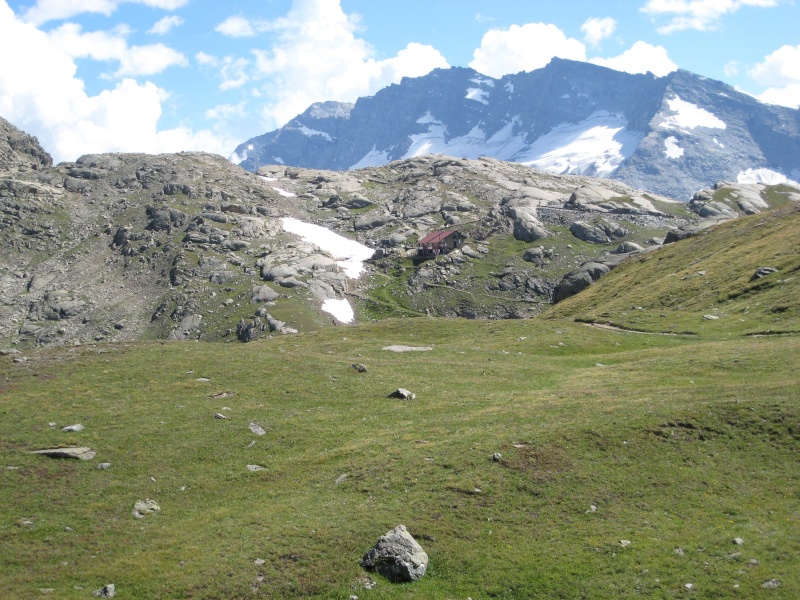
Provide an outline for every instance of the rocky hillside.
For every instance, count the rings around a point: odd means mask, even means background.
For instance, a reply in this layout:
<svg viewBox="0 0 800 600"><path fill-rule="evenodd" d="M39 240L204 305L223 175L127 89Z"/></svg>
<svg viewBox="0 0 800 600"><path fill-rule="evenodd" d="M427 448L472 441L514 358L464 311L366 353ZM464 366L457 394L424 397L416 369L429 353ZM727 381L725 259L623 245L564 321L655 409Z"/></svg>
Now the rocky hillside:
<svg viewBox="0 0 800 600"><path fill-rule="evenodd" d="M29 135L21 131L0 116L0 173L13 172L25 172L51 166L52 158L39 144L37 138Z"/></svg>
<svg viewBox="0 0 800 600"><path fill-rule="evenodd" d="M702 333L711 331L759 335L800 332L800 206L797 202L787 202L782 206L770 211L718 224L683 242L668 246L656 252L638 256L586 291L552 307L546 314L552 318L570 318L590 323L658 333Z"/></svg>
<svg viewBox="0 0 800 600"><path fill-rule="evenodd" d="M719 181L776 183L787 178L800 180L800 110L763 104L723 83L681 70L662 77L627 74L599 66L556 58L544 68L494 79L465 68L438 69L423 77L405 79L351 105L333 102L317 103L280 129L248 139L236 149L234 161L254 172L260 165L277 163L312 168L343 170L385 164L391 161L433 153L469 158L494 157L561 174L580 174L617 179L634 187L688 201L696 191Z"/></svg>
<svg viewBox="0 0 800 600"><path fill-rule="evenodd" d="M323 308L327 300L352 304L356 320L427 314L487 318L528 317L555 300L576 293L629 256L661 244L666 237L684 237L707 224L763 209L794 195L775 187L719 185L703 192L689 205L634 190L619 182L584 177L551 175L517 164L488 159L466 160L432 155L344 173L274 166L250 173L217 156L197 153L152 156L140 154L88 155L53 167L35 140L7 125L9 143L0 183L0 338L2 345L50 345L149 338L247 341L265 335L307 331L339 323ZM320 250L315 241L286 231L287 217L322 226L377 251L363 274L357 277L335 256ZM417 240L429 232L446 227L459 229L468 238L466 247L421 264L414 256Z"/></svg>

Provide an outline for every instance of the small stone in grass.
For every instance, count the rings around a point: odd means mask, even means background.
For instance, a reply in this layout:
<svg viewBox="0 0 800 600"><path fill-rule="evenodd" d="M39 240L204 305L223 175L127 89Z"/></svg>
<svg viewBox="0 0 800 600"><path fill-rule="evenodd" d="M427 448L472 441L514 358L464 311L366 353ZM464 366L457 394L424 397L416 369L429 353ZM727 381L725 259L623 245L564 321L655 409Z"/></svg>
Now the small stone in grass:
<svg viewBox="0 0 800 600"><path fill-rule="evenodd" d="M767 581L760 586L764 589L777 589L781 584L779 580L773 578Z"/></svg>
<svg viewBox="0 0 800 600"><path fill-rule="evenodd" d="M115 597L116 593L114 584L110 583L97 590L93 591L93 595L97 597Z"/></svg>
<svg viewBox="0 0 800 600"><path fill-rule="evenodd" d="M744 542L743 538L739 537L737 537L733 539L733 543L737 545L741 545L745 543Z"/></svg>
<svg viewBox="0 0 800 600"><path fill-rule="evenodd" d="M250 431L255 434L261 436L265 435L266 432L262 427L255 423L251 422L248 427L249 427Z"/></svg>
<svg viewBox="0 0 800 600"><path fill-rule="evenodd" d="M417 395L404 388L399 388L394 391L390 393L387 397L392 398L396 398L406 400L414 400Z"/></svg>

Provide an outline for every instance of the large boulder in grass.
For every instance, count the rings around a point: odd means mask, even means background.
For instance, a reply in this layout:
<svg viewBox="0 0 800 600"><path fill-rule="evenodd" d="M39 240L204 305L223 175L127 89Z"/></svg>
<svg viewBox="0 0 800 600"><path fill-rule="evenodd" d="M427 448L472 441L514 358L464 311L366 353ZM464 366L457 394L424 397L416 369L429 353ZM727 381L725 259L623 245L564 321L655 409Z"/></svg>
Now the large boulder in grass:
<svg viewBox="0 0 800 600"><path fill-rule="evenodd" d="M610 267L602 263L590 262L583 265L576 270L565 275L556 287L554 291L554 302L556 303L576 294L590 286L594 282L610 271Z"/></svg>
<svg viewBox="0 0 800 600"><path fill-rule="evenodd" d="M426 572L429 558L427 554L406 529L405 525L398 525L392 530L381 536L375 546L366 553L361 561L361 565L368 570L376 571L394 583L411 582L420 579Z"/></svg>

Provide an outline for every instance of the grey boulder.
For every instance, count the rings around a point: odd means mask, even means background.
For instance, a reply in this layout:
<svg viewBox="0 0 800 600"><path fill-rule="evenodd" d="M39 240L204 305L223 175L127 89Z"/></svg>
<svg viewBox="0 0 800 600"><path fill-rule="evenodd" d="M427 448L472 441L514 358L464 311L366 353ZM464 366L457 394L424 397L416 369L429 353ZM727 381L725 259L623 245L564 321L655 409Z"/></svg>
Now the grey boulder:
<svg viewBox="0 0 800 600"><path fill-rule="evenodd" d="M33 451L33 453L47 456L51 458L70 458L82 460L91 460L96 456L96 452L88 447L64 447L60 448L55 448Z"/></svg>
<svg viewBox="0 0 800 600"><path fill-rule="evenodd" d="M397 583L416 581L424 575L427 569L429 559L427 554L406 529L405 525L398 525L392 530L381 536L373 548L365 554L360 563L367 570L376 571L391 581Z"/></svg>

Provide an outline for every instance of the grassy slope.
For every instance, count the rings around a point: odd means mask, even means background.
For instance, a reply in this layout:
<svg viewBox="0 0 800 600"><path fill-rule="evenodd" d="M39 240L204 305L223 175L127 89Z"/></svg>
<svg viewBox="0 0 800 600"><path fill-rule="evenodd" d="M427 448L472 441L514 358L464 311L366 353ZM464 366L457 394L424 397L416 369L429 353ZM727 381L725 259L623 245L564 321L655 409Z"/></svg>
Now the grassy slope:
<svg viewBox="0 0 800 600"><path fill-rule="evenodd" d="M623 265L585 291L553 307L547 314L555 318L571 318L648 331L675 332L720 332L738 334L800 332L800 207L793 203L776 210L734 220L704 231L693 238L666 246L655 252L640 256ZM762 279L750 280L757 267L776 267L779 271ZM719 319L703 319L706 314Z"/></svg>
<svg viewBox="0 0 800 600"><path fill-rule="evenodd" d="M58 598L84 598L105 583L115 582L120 598L330 597L390 598L675 597L690 593L698 598L745 597L793 598L800 596L800 424L799 337L732 338L711 330L700 336L651 336L600 330L560 320L487 322L420 319L386 321L240 345L143 343L41 351L22 364L0 361L0 563L0 588L8 598L39 597L39 588L54 588ZM376 576L378 586L370 592L353 586L362 573L357 561L382 533L402 522L421 540L431 558L428 575L413 585L395 586ZM63 443L87 444L99 452L93 462L57 461L29 454L28 450ZM139 521L130 516L134 502L147 496L160 503L162 511ZM433 352L394 354L380 349L393 343L435 346ZM384 397L399 385L417 393L417 400L405 403ZM60 426L81 422L87 429L71 435L49 427L51 420ZM782 581L779 590L765 592L760 586L772 577ZM262 438L249 433L251 420L268 430ZM246 464L262 464L268 471L248 473ZM369 366L362 375L349 366L356 361ZM222 400L208 397L223 390L236 393ZM227 405L228 421L212 418ZM113 463L108 471L95 468L101 460ZM494 451L504 454L500 464L489 459Z"/></svg>

